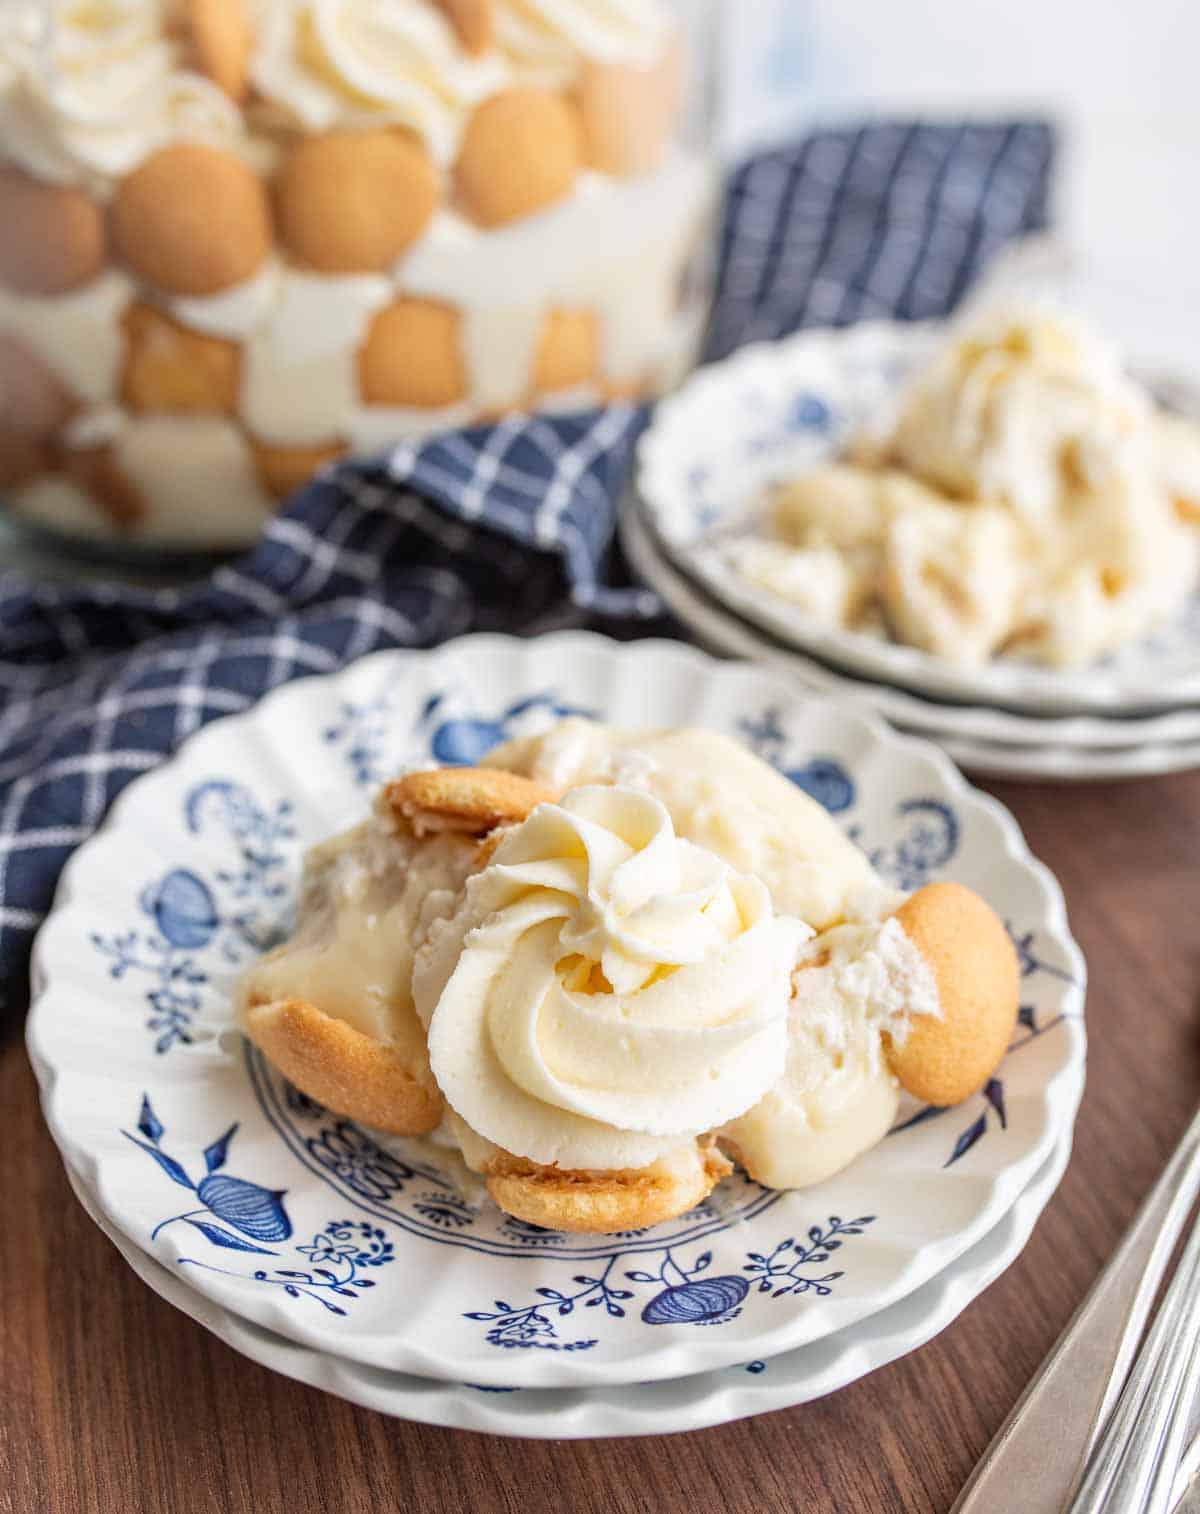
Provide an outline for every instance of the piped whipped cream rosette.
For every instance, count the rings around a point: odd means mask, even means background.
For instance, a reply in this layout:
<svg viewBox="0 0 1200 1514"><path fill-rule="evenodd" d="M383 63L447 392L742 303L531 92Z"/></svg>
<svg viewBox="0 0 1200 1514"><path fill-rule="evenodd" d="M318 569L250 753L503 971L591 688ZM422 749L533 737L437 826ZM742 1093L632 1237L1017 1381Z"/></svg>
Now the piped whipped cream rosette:
<svg viewBox="0 0 1200 1514"><path fill-rule="evenodd" d="M495 49L477 57L464 50L439 6L423 4L389 4L374 0L313 0L305 5L292 0L268 0L262 11L250 76L268 109L312 131L392 121L412 128L427 144L438 161L450 161L473 106L511 81L513 69Z"/></svg>
<svg viewBox="0 0 1200 1514"><path fill-rule="evenodd" d="M785 1055L791 970L808 926L775 914L763 883L738 874L713 854L676 836L666 807L649 795L617 786L572 790L558 806L543 806L500 845L488 869L468 883L461 910L437 929L414 973L414 997L429 1034L430 1063L449 1105L476 1133L514 1154L545 1165L586 1169L642 1167L751 1107L777 1077Z"/></svg>
<svg viewBox="0 0 1200 1514"><path fill-rule="evenodd" d="M628 732L571 719L542 735L496 749L490 767L413 772L385 787L370 823L314 851L295 935L244 976L237 1004L241 1027L298 1086L339 1112L399 1133L429 1133L437 1123L502 1209L532 1224L591 1233L636 1228L689 1210L729 1172L731 1157L764 1186L799 1187L824 1180L878 1142L892 1124L903 1092L933 1104L956 1103L981 1087L1004 1055L1016 1018L1019 971L1004 924L972 890L938 882L907 896L888 890L818 804L735 742L707 731Z"/></svg>
<svg viewBox="0 0 1200 1514"><path fill-rule="evenodd" d="M35 176L53 183L84 183L97 190L136 167L149 153L180 137L230 144L243 134L237 105L216 82L191 65L178 34L167 23L163 5L152 0L44 1L19 0L0 8L0 152Z"/></svg>

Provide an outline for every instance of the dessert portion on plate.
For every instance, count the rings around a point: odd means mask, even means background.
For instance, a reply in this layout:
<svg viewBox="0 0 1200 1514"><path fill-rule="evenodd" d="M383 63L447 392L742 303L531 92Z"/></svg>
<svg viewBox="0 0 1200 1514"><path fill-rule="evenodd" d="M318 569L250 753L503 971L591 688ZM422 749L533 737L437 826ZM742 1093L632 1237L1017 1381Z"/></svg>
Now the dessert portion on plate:
<svg viewBox="0 0 1200 1514"><path fill-rule="evenodd" d="M367 822L309 852L295 934L249 969L237 987L236 1016L245 1033L296 1086L334 1110L394 1134L429 1134L454 1146L503 1211L546 1228L598 1233L636 1229L690 1210L737 1164L765 1187L798 1188L825 1180L879 1142L893 1124L902 1090L930 1104L954 1104L981 1087L1004 1056L1017 1016L1019 970L1004 924L978 895L956 884L931 884L908 896L888 889L824 810L785 777L727 737L706 730L627 731L570 718L544 734L496 748L482 768L410 772L384 787Z"/></svg>
<svg viewBox="0 0 1200 1514"><path fill-rule="evenodd" d="M722 543L725 559L743 580L790 603L817 624L881 635L968 667L1005 654L1056 667L1083 666L1137 639L1176 615L1196 588L1200 571L1200 427L1159 410L1100 336L1074 317L1041 308L999 309L953 335L901 392L893 417L875 433L854 438L841 456L777 486L769 495L767 527Z"/></svg>
<svg viewBox="0 0 1200 1514"><path fill-rule="evenodd" d="M224 548L253 540L273 505L327 461L526 407L574 407L651 392L685 367L703 319L703 295L683 278L706 223L712 192L707 162L682 140L682 39L665 0L6 0L0 15L0 488L21 517L73 534Z"/></svg>

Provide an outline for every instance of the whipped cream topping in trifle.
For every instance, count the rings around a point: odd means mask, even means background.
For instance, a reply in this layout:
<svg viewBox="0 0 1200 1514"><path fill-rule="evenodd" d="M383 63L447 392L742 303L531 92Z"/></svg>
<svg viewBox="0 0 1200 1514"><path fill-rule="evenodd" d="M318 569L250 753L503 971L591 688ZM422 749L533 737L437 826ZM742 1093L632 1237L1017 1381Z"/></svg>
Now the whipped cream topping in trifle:
<svg viewBox="0 0 1200 1514"><path fill-rule="evenodd" d="M519 409L577 409L655 391L684 372L699 342L703 300L683 277L704 232L713 196L709 164L680 141L682 59L678 27L660 0L486 0L465 9L435 0L236 0L214 7L182 0L9 0L0 9L0 332L62 388L60 414L26 437L0 428L0 486L19 513L71 533L235 546L253 539L272 508L322 464ZM207 477L224 504L212 513L192 509ZM58 350L67 324L76 338L69 359ZM0 358L0 394L18 378ZM173 422L170 448L158 445L164 415ZM179 476L192 469L202 482L179 493ZM80 443L96 426L102 412L105 441ZM48 270L40 246L59 249Z"/></svg>
<svg viewBox="0 0 1200 1514"><path fill-rule="evenodd" d="M60 183L86 183L92 190L105 194L115 179L132 170L157 148L182 138L233 144L244 134L237 104L217 85L191 66L179 34L180 7L165 0L8 0L0 9L0 158L15 162L37 178Z"/></svg>
<svg viewBox="0 0 1200 1514"><path fill-rule="evenodd" d="M650 1218L691 1206L736 1161L765 1186L799 1187L822 1181L876 1144L893 1124L904 1088L952 1103L981 1085L1003 1053L1017 1007L1017 961L1003 925L971 891L941 884L907 895L886 887L821 806L736 742L710 731L628 731L573 719L498 749L482 769L414 772L387 787L369 823L313 851L296 935L245 975L237 1002L242 1026L294 1078L354 1114L356 1079L370 1084L372 1121L397 1060L426 1088L419 1123L386 1125L454 1146L509 1212L586 1230L596 1214L622 1229L638 1192L651 1193Z"/></svg>

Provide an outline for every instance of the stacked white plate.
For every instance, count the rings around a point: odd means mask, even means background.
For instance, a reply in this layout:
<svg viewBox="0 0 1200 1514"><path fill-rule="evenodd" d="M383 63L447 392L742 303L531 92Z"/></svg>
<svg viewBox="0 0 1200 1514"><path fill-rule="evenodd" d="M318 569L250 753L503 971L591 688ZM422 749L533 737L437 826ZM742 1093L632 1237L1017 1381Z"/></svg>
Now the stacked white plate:
<svg viewBox="0 0 1200 1514"><path fill-rule="evenodd" d="M431 653L381 653L336 676L298 681L196 735L173 760L129 786L104 829L74 857L37 945L29 1043L48 1120L84 1206L149 1285L251 1358L349 1399L404 1418L504 1433L556 1437L665 1433L793 1404L827 1393L928 1340L1016 1257L1066 1165L1084 1071L1083 963L1069 933L1059 890L1002 806L971 789L940 752L838 702L809 698L770 670L717 662L673 643L618 644L570 632L529 642L473 637ZM984 1092L955 1110L906 1107L894 1132L841 1175L812 1190L781 1194L734 1177L696 1210L665 1226L613 1236L572 1236L521 1224L483 1201L446 1150L361 1129L299 1094L231 1029L232 980L287 925L304 847L364 813L374 786L406 761L473 762L501 738L539 727L569 711L630 725L703 723L736 734L827 806L887 878L906 888L953 876L983 891L1007 921L1023 965L1021 1023L1007 1058Z"/></svg>
<svg viewBox="0 0 1200 1514"><path fill-rule="evenodd" d="M621 532L634 567L699 639L714 650L767 663L809 690L852 695L902 729L927 735L967 769L998 776L1073 780L1133 777L1200 766L1200 592L1171 626L1085 670L1061 671L1003 658L973 670L877 637L821 626L784 600L734 573L721 542L753 521L770 484L794 476L837 452L850 435L885 412L905 377L939 337L933 326L872 323L837 331L813 330L780 343L755 346L697 374L661 407L639 449L635 499L625 509Z"/></svg>

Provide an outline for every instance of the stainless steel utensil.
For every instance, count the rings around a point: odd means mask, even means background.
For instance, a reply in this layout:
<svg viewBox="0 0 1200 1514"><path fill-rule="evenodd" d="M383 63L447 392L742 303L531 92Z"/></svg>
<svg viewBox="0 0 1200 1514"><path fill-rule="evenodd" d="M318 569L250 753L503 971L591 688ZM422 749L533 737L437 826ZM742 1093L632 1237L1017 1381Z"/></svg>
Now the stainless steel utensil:
<svg viewBox="0 0 1200 1514"><path fill-rule="evenodd" d="M1071 1514L1168 1514L1197 1390L1200 1367L1200 1223L1194 1225L1175 1273L1113 1411L1088 1461L1078 1493L1071 1504Z"/></svg>
<svg viewBox="0 0 1200 1514"><path fill-rule="evenodd" d="M1166 1168L1101 1275L992 1442L955 1504L951 1514L1058 1514L1067 1507L1094 1446L1112 1414L1129 1374L1152 1304L1175 1245L1200 1187L1200 1117L1197 1113Z"/></svg>

